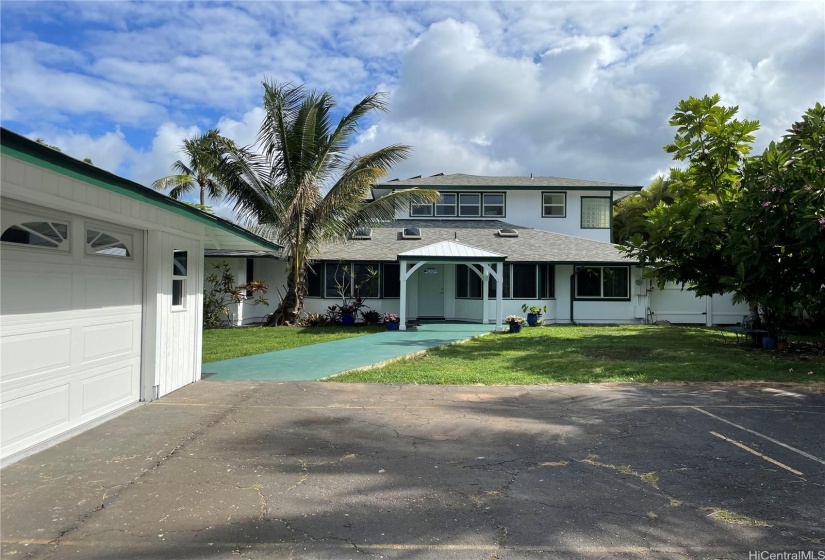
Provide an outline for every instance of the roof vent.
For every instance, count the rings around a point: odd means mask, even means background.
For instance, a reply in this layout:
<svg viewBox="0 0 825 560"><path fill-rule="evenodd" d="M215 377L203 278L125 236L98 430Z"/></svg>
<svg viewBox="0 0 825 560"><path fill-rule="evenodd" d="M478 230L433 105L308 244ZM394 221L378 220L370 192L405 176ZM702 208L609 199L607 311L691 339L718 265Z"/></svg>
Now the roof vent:
<svg viewBox="0 0 825 560"><path fill-rule="evenodd" d="M515 229L508 228L506 229L502 229L498 230L499 237L519 237L519 232Z"/></svg>
<svg viewBox="0 0 825 560"><path fill-rule="evenodd" d="M432 177L437 177L444 176L444 173L442 172L440 173L438 173L431 176Z"/></svg>
<svg viewBox="0 0 825 560"><path fill-rule="evenodd" d="M416 175L418 176L411 177L406 180L409 180L419 179L423 176L419 175Z"/></svg>
<svg viewBox="0 0 825 560"><path fill-rule="evenodd" d="M414 227L410 227L406 228L402 231L402 239L422 239L420 228Z"/></svg>
<svg viewBox="0 0 825 560"><path fill-rule="evenodd" d="M359 227L351 234L351 239L358 240L370 240L372 236L372 229L368 227Z"/></svg>

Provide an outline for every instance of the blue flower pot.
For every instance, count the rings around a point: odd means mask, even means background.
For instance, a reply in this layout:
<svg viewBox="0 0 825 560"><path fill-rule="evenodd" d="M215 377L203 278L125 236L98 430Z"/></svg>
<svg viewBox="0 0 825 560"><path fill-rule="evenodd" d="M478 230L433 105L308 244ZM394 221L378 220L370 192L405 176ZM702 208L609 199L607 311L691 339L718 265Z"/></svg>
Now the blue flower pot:
<svg viewBox="0 0 825 560"><path fill-rule="evenodd" d="M762 337L762 347L768 350L772 350L776 349L777 341L777 337L773 336L766 335Z"/></svg>
<svg viewBox="0 0 825 560"><path fill-rule="evenodd" d="M530 327L534 327L537 326L538 322L539 314L535 313L528 313L527 318L527 322Z"/></svg>
<svg viewBox="0 0 825 560"><path fill-rule="evenodd" d="M514 334L517 333L521 332L522 328L522 325L518 323L509 323L509 332Z"/></svg>
<svg viewBox="0 0 825 560"><path fill-rule="evenodd" d="M391 331L398 331L399 329L399 322L388 322L386 323L385 324L386 330Z"/></svg>
<svg viewBox="0 0 825 560"><path fill-rule="evenodd" d="M354 313L350 312L342 312L341 318L341 322L342 326L353 326L355 321Z"/></svg>

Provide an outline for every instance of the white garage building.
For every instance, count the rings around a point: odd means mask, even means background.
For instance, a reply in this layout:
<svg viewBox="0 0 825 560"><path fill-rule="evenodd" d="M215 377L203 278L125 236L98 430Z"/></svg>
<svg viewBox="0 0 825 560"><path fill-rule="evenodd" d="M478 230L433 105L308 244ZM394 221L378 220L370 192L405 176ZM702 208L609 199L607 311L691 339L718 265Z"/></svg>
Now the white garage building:
<svg viewBox="0 0 825 560"><path fill-rule="evenodd" d="M4 464L123 412L140 401L152 401L201 377L202 293L205 249L278 251L278 246L228 222L197 210L144 187L3 129L0 138L2 179L0 194L0 445Z"/></svg>

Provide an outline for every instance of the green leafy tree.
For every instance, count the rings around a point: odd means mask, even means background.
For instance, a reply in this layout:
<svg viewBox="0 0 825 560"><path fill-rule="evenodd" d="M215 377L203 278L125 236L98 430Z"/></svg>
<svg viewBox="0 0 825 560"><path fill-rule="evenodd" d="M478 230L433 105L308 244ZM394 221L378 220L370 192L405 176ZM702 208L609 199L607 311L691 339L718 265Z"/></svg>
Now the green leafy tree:
<svg viewBox="0 0 825 560"><path fill-rule="evenodd" d="M732 213L732 226L728 247L731 260L737 264L737 275L731 282L736 300L757 302L766 316L769 327L788 321L791 316L803 310L809 319L821 323L825 320L825 107L818 103L804 114L801 121L794 123L780 142L770 144L762 155L752 158L744 165L741 196Z"/></svg>
<svg viewBox="0 0 825 560"><path fill-rule="evenodd" d="M655 178L648 187L639 192L620 200L614 207L613 242L622 245L635 235L640 234L643 238L647 238L647 213L657 207L660 202L666 205L672 204L675 200L671 187L671 181L669 177L659 176Z"/></svg>
<svg viewBox="0 0 825 560"><path fill-rule="evenodd" d="M152 187L157 190L164 191L171 188L168 194L172 198L178 200L190 192L199 192L199 208L206 208L206 197L221 198L225 191L213 175L213 170L218 160L222 149L232 142L222 137L218 129L212 129L201 135L190 138L184 140L181 150L185 156L186 162L178 159L171 167L176 173L159 179L152 183Z"/></svg>
<svg viewBox="0 0 825 560"><path fill-rule="evenodd" d="M725 251L731 228L730 210L740 195L740 166L751 149L759 121L737 120L738 107L720 107L718 94L697 99L692 97L679 103L669 124L678 128L674 141L664 148L675 160L688 162L684 169L671 168L670 177L674 201L669 205L661 202L647 214L646 236L637 232L628 239L624 249L651 269L660 284L670 281L686 285L698 295L712 295L730 291L730 279L736 275L736 265Z"/></svg>
<svg viewBox="0 0 825 560"><path fill-rule="evenodd" d="M230 316L229 304L237 304L247 299L247 294L251 294L251 301L253 305L268 305L268 301L264 297L268 290L268 285L262 281L251 281L241 284L236 284L234 276L231 272L229 265L224 261L213 265L214 271L206 276L206 287L204 291L203 308L203 316L204 328L216 328L226 324Z"/></svg>
<svg viewBox="0 0 825 560"><path fill-rule="evenodd" d="M263 231L282 245L287 264L287 281L286 292L271 320L272 324L297 324L302 311L306 287L307 265L322 244L342 240L358 228L393 219L397 210L413 202L433 201L439 198L437 192L412 189L394 192L369 203L371 189L393 166L408 157L410 146L392 145L367 154L349 156L348 151L360 128L359 122L370 113L386 109L384 95L379 93L368 95L335 123L336 102L330 93L307 92L303 86L263 82L265 115L258 134L256 149L225 146L215 173L235 203L235 209L247 222L259 224Z"/></svg>

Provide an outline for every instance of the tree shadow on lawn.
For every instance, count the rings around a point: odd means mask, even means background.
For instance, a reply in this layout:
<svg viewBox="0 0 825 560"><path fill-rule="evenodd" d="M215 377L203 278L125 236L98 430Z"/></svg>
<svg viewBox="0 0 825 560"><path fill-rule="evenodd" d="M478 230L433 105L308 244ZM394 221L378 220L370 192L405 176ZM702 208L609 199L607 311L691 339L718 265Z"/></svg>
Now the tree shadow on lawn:
<svg viewBox="0 0 825 560"><path fill-rule="evenodd" d="M505 362L507 367L522 375L535 378L537 383L550 381L569 382L598 382L607 380L643 382L666 381L730 381L765 380L791 382L818 380L825 378L825 362L727 344L724 336L716 337L716 332L699 329L666 327L647 332L643 329L615 334L607 330L591 332L565 332L566 328L544 327L538 335L526 336L503 334L485 338L474 344L470 351L471 361ZM447 348L438 351L441 358L465 358L468 348L453 349ZM813 377L787 371L796 364L816 365ZM666 331L667 338L662 339L662 331Z"/></svg>
<svg viewBox="0 0 825 560"><path fill-rule="evenodd" d="M146 537L128 545L129 558L212 558L232 553L244 556L290 553L297 557L337 558L362 553L404 558L489 558L499 554L527 557L546 551L571 559L647 553L664 557L730 554L753 549L765 541L777 546L797 544L799 539L781 533L781 528L732 526L710 519L702 507L720 507L734 500L740 513L755 515L735 492L722 499L713 494L731 481L705 473L703 490L690 502L644 479L632 464L625 469L591 458L588 452L633 430L634 422L592 423L592 414L582 409L580 417L560 409L548 418L548 399L520 396L469 402L458 393L439 410L432 410L429 418L403 407L382 411L331 409L293 412L290 419L239 414L197 442L185 453L164 468L185 469L189 462L202 461L189 483L176 485L160 472L147 481L163 487L163 500L176 508L145 502L165 515L163 526L129 528L153 536L157 528L164 534L165 541ZM220 484L232 489L247 489L252 501L225 521L228 511L196 516L220 487L198 483L197 477L222 477L229 466L238 477ZM116 502L98 515L116 519L135 506ZM84 549L84 558L110 558L120 542L105 551ZM674 450L663 437L647 445L657 453ZM697 454L692 446L677 449L686 459ZM779 499L775 502L772 518L781 519ZM654 420L637 415L634 421L652 425ZM750 473L741 473L748 484Z"/></svg>

